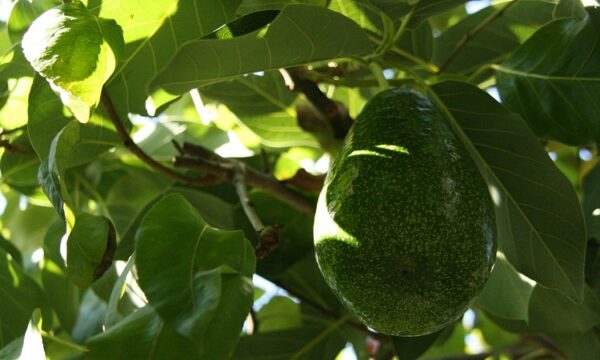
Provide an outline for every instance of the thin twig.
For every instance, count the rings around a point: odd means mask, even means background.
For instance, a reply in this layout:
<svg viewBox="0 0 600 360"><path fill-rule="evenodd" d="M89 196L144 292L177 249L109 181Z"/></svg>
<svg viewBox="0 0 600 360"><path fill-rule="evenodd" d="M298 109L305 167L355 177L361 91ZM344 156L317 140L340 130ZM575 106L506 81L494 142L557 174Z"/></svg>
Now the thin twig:
<svg viewBox="0 0 600 360"><path fill-rule="evenodd" d="M246 166L243 171L244 181L247 185L264 190L268 192L277 198L295 207L302 212L313 217L315 210L315 205L310 201L287 187L269 174L264 174ZM179 167L207 172L222 179L232 182L234 181L235 169L230 162L221 161L222 158L213 160L196 157L179 156L174 159L175 166Z"/></svg>
<svg viewBox="0 0 600 360"><path fill-rule="evenodd" d="M140 148L133 140L129 134L114 107L109 95L103 90L101 98L102 103L124 146L127 148L142 161L150 167L158 172L168 176L186 185L203 186L213 183L212 179L203 179L191 177L176 171L175 170L164 165L154 159Z"/></svg>
<svg viewBox="0 0 600 360"><path fill-rule="evenodd" d="M493 22L504 14L508 9L520 0L513 0L497 10L491 14L474 28L466 33L455 47L451 52L446 59L439 68L437 72L439 74L443 72L470 41L478 34L482 31Z"/></svg>
<svg viewBox="0 0 600 360"><path fill-rule="evenodd" d="M251 201L248 195L246 186L244 172L245 174L245 165L242 163L236 163L236 169L233 181L241 204L246 216L257 233L260 233L265 227L263 223L256 212L254 206Z"/></svg>

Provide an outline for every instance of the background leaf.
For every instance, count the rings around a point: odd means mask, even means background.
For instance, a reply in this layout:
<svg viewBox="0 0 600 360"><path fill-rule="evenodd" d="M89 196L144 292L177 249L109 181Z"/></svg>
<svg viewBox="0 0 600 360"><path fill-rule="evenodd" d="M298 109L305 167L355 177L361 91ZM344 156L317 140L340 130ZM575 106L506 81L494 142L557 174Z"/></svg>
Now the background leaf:
<svg viewBox="0 0 600 360"><path fill-rule="evenodd" d="M520 118L508 111L482 90L466 83L445 82L432 86L445 113L460 128L459 132L471 151L476 151L475 158L490 186L490 193L496 206L499 249L519 272L546 286L561 290L572 298L581 301L583 294L583 261L585 250L585 233L582 213L576 194L568 181L556 168L536 139Z"/></svg>
<svg viewBox="0 0 600 360"><path fill-rule="evenodd" d="M504 104L510 109L521 114L536 134L544 138L553 139L572 145L583 145L600 140L600 122L596 121L597 107L596 94L600 93L600 77L597 69L600 50L597 35L600 30L600 8L588 8L588 16L584 19L573 18L556 20L541 29L518 49L506 62L496 68L497 85Z"/></svg>

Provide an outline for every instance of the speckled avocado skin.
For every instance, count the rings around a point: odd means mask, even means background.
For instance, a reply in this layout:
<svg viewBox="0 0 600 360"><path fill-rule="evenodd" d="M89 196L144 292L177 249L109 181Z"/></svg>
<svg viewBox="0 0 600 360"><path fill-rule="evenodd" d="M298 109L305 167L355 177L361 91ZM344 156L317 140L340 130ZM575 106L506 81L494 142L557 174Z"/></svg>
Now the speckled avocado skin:
<svg viewBox="0 0 600 360"><path fill-rule="evenodd" d="M496 229L493 205L487 187L470 155L452 130L447 120L427 97L413 90L391 89L377 94L362 110L332 166L319 199L314 227L315 249L318 263L326 281L344 304L372 329L388 335L417 336L434 332L456 321L472 302L487 281L496 253Z"/></svg>

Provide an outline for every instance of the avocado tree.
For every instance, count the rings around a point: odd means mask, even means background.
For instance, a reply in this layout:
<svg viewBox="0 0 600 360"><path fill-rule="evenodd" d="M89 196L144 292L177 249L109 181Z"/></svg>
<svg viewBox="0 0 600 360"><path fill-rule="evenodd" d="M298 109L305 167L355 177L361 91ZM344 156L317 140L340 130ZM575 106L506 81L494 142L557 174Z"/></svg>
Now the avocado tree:
<svg viewBox="0 0 600 360"><path fill-rule="evenodd" d="M430 359L600 359L600 166L596 157L600 138L600 9L595 1L561 0L466 1L458 0L226 0L86 0L0 0L0 136L1 155L0 240L0 359ZM395 141L418 136L414 133L392 133L376 116L420 117L431 108L448 127L452 142L429 130L418 135L441 145L428 148L434 158L447 149L459 148L473 168L460 174L460 184L447 183L447 194L467 182L483 183L483 191L461 192L472 205L449 226L418 212L408 221L393 219L385 224L421 224L414 240L426 248L430 237L451 226L461 229L464 222L495 224L495 261L490 274L462 317L439 330L420 336L393 336L366 325L331 291L315 259L313 232L316 205L330 164L348 143L361 144L380 133ZM402 103L376 103L371 130L348 134L362 108L378 93L394 87L426 99L431 107L403 107ZM362 179L359 188L379 195L354 204L386 203L404 195L407 203L422 205L433 196L425 188L411 192ZM408 300L384 294L378 297L371 282L343 277L371 308L389 309ZM423 157L419 172L398 170L386 178L401 177L404 185L429 183L440 173L437 162ZM477 238L463 237L442 244L449 250L458 244L467 251L457 255L467 265L491 263L470 250ZM433 313L460 298L475 285L453 272L444 276L457 284L445 303L430 308ZM384 227L368 231L385 233L381 245L357 250L360 257L377 258L386 248L390 230ZM396 279L394 261L374 263L368 271ZM357 149L376 158L394 150L410 157L410 150L391 144L381 152ZM335 184L338 192L353 191L352 180ZM434 248L426 257L434 263L441 250ZM415 312L414 322L428 322L429 317ZM418 278L422 285L435 275L426 273ZM415 261L412 271L427 264ZM348 220L355 210L347 205Z"/></svg>

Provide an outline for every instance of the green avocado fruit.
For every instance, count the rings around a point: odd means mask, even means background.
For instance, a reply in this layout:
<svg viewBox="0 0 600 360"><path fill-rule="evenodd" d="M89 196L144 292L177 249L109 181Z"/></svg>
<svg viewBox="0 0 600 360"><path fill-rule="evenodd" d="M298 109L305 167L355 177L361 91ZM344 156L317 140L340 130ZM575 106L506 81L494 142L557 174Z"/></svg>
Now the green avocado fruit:
<svg viewBox="0 0 600 360"><path fill-rule="evenodd" d="M432 333L456 321L474 300L487 281L496 254L496 229L494 209L486 184L465 147L452 130L447 120L426 96L409 89L391 89L380 93L368 102L356 120L330 170L319 198L314 225L314 238L317 261L326 281L342 302L365 324L380 333L398 336L417 336Z"/></svg>

